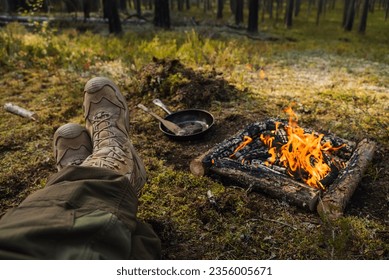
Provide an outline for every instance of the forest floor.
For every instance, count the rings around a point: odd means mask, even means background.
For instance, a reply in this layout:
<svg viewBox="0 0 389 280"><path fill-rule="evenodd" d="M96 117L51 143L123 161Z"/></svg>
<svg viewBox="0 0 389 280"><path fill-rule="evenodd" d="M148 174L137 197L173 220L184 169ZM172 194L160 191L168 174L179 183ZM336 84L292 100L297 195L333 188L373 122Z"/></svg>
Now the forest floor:
<svg viewBox="0 0 389 280"><path fill-rule="evenodd" d="M82 89L87 80L95 76L107 76L114 80L127 98L130 111L131 134L134 145L144 160L149 178L142 192L139 208L139 218L151 224L162 240L164 259L389 259L389 126L389 57L387 52L388 38L381 36L385 29L377 29L375 34L363 36L340 32L315 38L304 35L300 29L274 32L279 41L267 41L260 35L250 39L244 32L218 27L175 28L171 31L155 31L144 25L130 30L120 38L69 29L53 32L46 28L39 34L25 30L21 25L12 24L0 30L1 49L0 104L11 102L36 112L40 120L36 122L0 110L0 214L17 205L29 194L45 186L48 176L56 171L52 154L52 135L60 125L69 122L82 123ZM366 173L344 212L344 217L334 221L323 221L316 212L308 212L278 199L237 186L224 185L208 177L197 178L188 171L190 161L251 123L273 117L286 117L281 109L292 104L300 119L300 125L321 132L330 132L349 140L358 141L368 138L378 143L375 155ZM160 98L174 111L191 108L206 109L215 116L215 124L205 138L194 141L173 141L160 132L157 121L135 107L141 102L163 116L164 112L152 104L153 98ZM217 207L206 195L210 190L213 194Z"/></svg>

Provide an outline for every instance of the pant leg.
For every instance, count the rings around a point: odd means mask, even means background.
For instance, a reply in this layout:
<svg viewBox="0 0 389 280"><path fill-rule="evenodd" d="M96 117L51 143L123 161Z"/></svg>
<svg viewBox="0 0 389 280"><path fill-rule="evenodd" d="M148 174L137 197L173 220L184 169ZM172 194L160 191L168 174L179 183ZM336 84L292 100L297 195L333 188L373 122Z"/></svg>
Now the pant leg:
<svg viewBox="0 0 389 280"><path fill-rule="evenodd" d="M17 207L9 211L0 221L0 259L154 259L160 257L160 241L149 225L139 222L136 218L138 198L130 184L128 178L106 169L94 167L68 166L50 178L45 188L36 192L28 197Z"/></svg>

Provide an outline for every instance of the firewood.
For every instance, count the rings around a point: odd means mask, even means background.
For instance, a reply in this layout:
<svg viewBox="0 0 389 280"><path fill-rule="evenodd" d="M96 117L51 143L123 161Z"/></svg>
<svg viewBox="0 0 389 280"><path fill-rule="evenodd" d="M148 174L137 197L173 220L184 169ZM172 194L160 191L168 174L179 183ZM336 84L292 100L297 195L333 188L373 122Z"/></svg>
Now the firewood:
<svg viewBox="0 0 389 280"><path fill-rule="evenodd" d="M208 173L209 169L205 167L205 166L203 163L203 159L208 155L209 151L207 152L202 154L190 162L190 170L193 175L201 177L201 176L205 176Z"/></svg>
<svg viewBox="0 0 389 280"><path fill-rule="evenodd" d="M37 114L28 110L18 106L11 103L7 103L4 105L4 109L9 112L20 116L26 118L36 121L38 120Z"/></svg>
<svg viewBox="0 0 389 280"><path fill-rule="evenodd" d="M375 142L364 139L358 144L347 165L341 172L336 181L332 184L330 188L323 196L318 204L317 211L322 218L335 219L341 217L349 201L356 189L370 161L372 160L376 146Z"/></svg>
<svg viewBox="0 0 389 280"><path fill-rule="evenodd" d="M318 189L312 188L303 183L297 181L277 171L265 166L259 166L254 169L247 166L241 165L235 161L230 159L218 159L209 169L210 173L219 175L223 182L238 184L240 187L267 194L275 198L280 198L291 204L304 208L311 211L315 211L321 191Z"/></svg>

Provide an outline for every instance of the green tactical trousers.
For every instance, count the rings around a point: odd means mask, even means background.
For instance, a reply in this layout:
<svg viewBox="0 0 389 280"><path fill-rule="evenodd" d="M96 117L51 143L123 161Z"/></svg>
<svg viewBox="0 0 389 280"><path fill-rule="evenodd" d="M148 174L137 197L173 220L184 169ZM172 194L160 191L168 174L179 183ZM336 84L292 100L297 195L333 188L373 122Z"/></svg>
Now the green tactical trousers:
<svg viewBox="0 0 389 280"><path fill-rule="evenodd" d="M30 195L17 207L9 211L0 221L0 259L154 259L159 259L161 247L159 238L155 234L150 225L138 221L136 217L138 204L138 199L136 194L130 186L128 178L106 169L94 167L68 166L50 178L46 187Z"/></svg>

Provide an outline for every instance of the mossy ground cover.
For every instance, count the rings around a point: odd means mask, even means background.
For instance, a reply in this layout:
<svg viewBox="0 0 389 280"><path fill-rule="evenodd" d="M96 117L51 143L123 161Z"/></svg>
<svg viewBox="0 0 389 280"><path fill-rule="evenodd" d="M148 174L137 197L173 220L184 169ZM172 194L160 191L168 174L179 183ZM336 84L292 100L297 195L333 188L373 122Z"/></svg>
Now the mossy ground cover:
<svg viewBox="0 0 389 280"><path fill-rule="evenodd" d="M261 33L279 37L277 41L256 40L241 30L232 32L218 23L211 26L177 27L169 31L155 30L149 25L127 26L125 34L119 37L89 31L80 32L72 28L57 30L38 24L39 33L17 24L11 24L0 29L0 83L1 87L0 104L11 102L36 112L40 121L34 122L0 110L0 210L2 216L7 209L20 203L29 193L44 187L47 177L56 171L52 154L52 135L59 126L68 122L82 123L82 89L88 79L100 75L112 78L126 96L131 113L131 133L134 144L144 160L149 177L140 200L139 218L150 223L161 238L163 246L163 257L169 259L388 259L389 222L388 123L389 76L388 35L389 26L378 12L370 18L367 34L344 33L336 20L327 15L317 27L311 18L296 19L294 28L286 31L279 23L267 22L261 26ZM189 161L232 135L249 123L283 115L282 109L293 103L302 125L323 132L329 131L341 137L356 141L367 137L377 142L378 146L374 159L341 219L331 222L323 222L317 214L305 212L282 201L235 186L226 186L209 178L195 178L189 171ZM140 101L162 115L163 111L152 106L152 98L160 98L174 110L196 107L210 111L216 118L215 125L202 141L176 142L169 139L160 132L156 121L136 108ZM214 195L212 201L206 193Z"/></svg>

